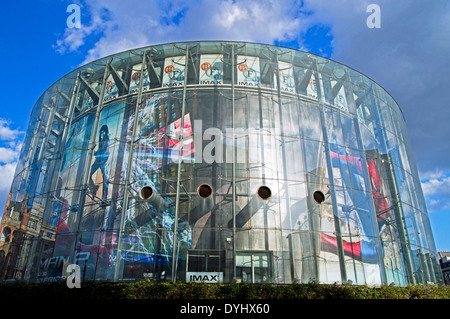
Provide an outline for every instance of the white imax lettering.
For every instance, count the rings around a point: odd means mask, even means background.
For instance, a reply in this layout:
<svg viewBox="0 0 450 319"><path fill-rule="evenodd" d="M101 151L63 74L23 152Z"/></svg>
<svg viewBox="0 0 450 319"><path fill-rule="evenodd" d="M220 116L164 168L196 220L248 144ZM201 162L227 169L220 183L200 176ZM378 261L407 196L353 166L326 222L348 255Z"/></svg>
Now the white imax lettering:
<svg viewBox="0 0 450 319"><path fill-rule="evenodd" d="M216 283L224 281L223 280L223 273L221 272L187 272L186 275L186 281L193 282Z"/></svg>

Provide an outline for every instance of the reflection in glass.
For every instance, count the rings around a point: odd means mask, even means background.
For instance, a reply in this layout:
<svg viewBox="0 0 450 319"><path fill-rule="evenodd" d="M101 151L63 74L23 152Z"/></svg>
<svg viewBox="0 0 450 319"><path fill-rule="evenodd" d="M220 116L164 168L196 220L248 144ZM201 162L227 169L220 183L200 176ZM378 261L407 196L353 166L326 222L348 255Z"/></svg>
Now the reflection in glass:
<svg viewBox="0 0 450 319"><path fill-rule="evenodd" d="M190 42L150 46L117 54L88 64L74 71L50 87L37 102L31 115L4 216L0 249L0 270L0 281L11 279L34 282L63 280L67 266L73 263L80 265L83 280L132 281L147 279L162 281L194 281L209 274L223 282L278 283L304 282L403 285L440 281L434 241L402 113L395 101L378 85L363 75L339 63L304 52L265 45L229 42Z"/></svg>

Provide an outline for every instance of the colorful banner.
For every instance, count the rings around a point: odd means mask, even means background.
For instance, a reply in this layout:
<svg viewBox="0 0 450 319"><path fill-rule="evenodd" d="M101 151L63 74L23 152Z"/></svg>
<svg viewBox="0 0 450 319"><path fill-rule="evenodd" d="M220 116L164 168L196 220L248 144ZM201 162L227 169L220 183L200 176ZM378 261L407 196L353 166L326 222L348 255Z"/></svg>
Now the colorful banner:
<svg viewBox="0 0 450 319"><path fill-rule="evenodd" d="M163 80L162 87L164 88L179 87L184 85L185 75L185 56L179 56L175 57L166 58L165 60L163 76Z"/></svg>
<svg viewBox="0 0 450 319"><path fill-rule="evenodd" d="M110 74L107 79L107 81L105 89L104 97L103 101L106 102L110 101L117 98L119 95L119 91L117 86L112 75ZM122 75L122 71L117 71L118 75L120 76Z"/></svg>
<svg viewBox="0 0 450 319"><path fill-rule="evenodd" d="M259 57L245 56L241 56L237 55L237 85L247 86L254 87L260 87L260 68Z"/></svg>
<svg viewBox="0 0 450 319"><path fill-rule="evenodd" d="M308 84L306 92L308 97L316 99L318 98L317 92L317 88L315 76L313 75L312 74Z"/></svg>
<svg viewBox="0 0 450 319"><path fill-rule="evenodd" d="M129 94L133 94L138 92L141 76L141 69L142 63L140 63L133 66L132 69L130 80L129 90ZM142 92L146 92L146 91L150 90L150 82L147 69L145 69L144 72L144 80L142 88Z"/></svg>
<svg viewBox="0 0 450 319"><path fill-rule="evenodd" d="M201 55L200 65L200 69L199 84L202 85L219 85L223 84L223 55Z"/></svg>
<svg viewBox="0 0 450 319"><path fill-rule="evenodd" d="M295 93L295 85L294 78L293 65L290 63L279 61L278 64L279 75L280 81L280 88L281 92ZM274 87L277 88L277 80L275 72L274 75Z"/></svg>

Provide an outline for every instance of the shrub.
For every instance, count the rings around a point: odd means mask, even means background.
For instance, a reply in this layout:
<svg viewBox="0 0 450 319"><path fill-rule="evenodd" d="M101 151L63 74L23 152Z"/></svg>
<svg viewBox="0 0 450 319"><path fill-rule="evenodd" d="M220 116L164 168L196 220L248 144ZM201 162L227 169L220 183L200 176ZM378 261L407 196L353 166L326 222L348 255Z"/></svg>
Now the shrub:
<svg viewBox="0 0 450 319"><path fill-rule="evenodd" d="M334 284L321 284L314 282L303 284L278 285L238 283L228 284L221 283L217 284L170 282L158 282L146 280L130 283L115 283L88 281L82 283L81 289L68 289L65 282L44 283L38 284L10 283L0 285L0 297L5 298L21 299L28 298L42 298L87 299L93 300L106 299L234 299L450 299L450 287L433 285L410 285L406 287L385 286L371 287L364 285L357 286Z"/></svg>

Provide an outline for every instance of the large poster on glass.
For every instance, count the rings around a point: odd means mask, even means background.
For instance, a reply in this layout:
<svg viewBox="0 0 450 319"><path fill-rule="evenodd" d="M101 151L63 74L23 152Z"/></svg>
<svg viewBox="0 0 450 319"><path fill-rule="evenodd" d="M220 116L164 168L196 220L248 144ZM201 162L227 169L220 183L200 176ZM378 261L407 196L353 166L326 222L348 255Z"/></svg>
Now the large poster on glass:
<svg viewBox="0 0 450 319"><path fill-rule="evenodd" d="M278 63L278 67L280 83L280 88L281 92L294 93L295 93L295 85L294 78L293 65L290 63L279 61ZM274 74L274 80L275 88L277 88L277 81L276 74Z"/></svg>
<svg viewBox="0 0 450 319"><path fill-rule="evenodd" d="M237 55L237 85L255 87L260 87L260 64L259 57L247 56L243 56Z"/></svg>
<svg viewBox="0 0 450 319"><path fill-rule="evenodd" d="M311 75L311 77L308 83L307 89L306 92L307 96L313 98L313 99L317 99L318 97L317 90L316 79L314 75Z"/></svg>
<svg viewBox="0 0 450 319"><path fill-rule="evenodd" d="M191 123L190 114L185 114L183 126L183 130L181 130L181 116L180 111L182 102L180 93L178 98L167 93L146 95L143 99L142 108L139 113L137 131L140 137L136 144L133 158L140 170L151 172L157 170L165 163L177 163L180 148L179 141L181 134L183 134L182 156L189 161L194 151L193 135Z"/></svg>
<svg viewBox="0 0 450 319"><path fill-rule="evenodd" d="M41 261L39 265L39 270L37 276L37 281L49 281L61 279L65 274L63 272L65 264L73 263L71 259L76 237L76 222L80 216L81 212L79 208L82 181L84 172L90 138L92 132L95 115L90 114L74 122L73 122L70 128L66 144L65 151L62 156L62 165L54 188L55 190L51 195L52 204L50 208L51 210L46 220L47 224L43 236L51 240L54 244L43 253L51 257ZM73 258L77 258L76 254Z"/></svg>
<svg viewBox="0 0 450 319"><path fill-rule="evenodd" d="M177 168L180 151L184 159L189 160L194 151L191 124L190 113L185 114L183 124L181 118L182 94L176 91L170 94L166 93L145 95L139 109L136 130L136 138L133 152L132 167L130 178L133 182L130 186L130 192L138 195L143 187L151 187L153 193L151 199L143 201L137 195L129 198L126 214L126 223L127 233L124 239L120 258L124 262L123 273L123 278L141 278L164 279L170 270L173 250L173 237L174 209L173 185L166 181L172 179ZM183 245L188 240L186 232L180 232L178 244ZM127 135L131 136L132 126L130 121ZM180 134L184 135L184 143L180 145Z"/></svg>
<svg viewBox="0 0 450 319"><path fill-rule="evenodd" d="M150 90L150 82L147 68L143 72L143 76L141 76L141 71L142 63L140 63L133 66L130 78L129 93L129 94L133 94L138 92L140 82L143 77L142 92L144 92Z"/></svg>
<svg viewBox="0 0 450 319"><path fill-rule="evenodd" d="M223 55L219 55L201 55L200 65L200 69L199 84L202 85L219 85L223 83Z"/></svg>
<svg viewBox="0 0 450 319"><path fill-rule="evenodd" d="M162 87L165 88L179 87L184 85L185 75L185 56L177 56L175 57L165 58Z"/></svg>
<svg viewBox="0 0 450 319"><path fill-rule="evenodd" d="M119 94L119 90L112 75L110 74L107 79L104 96L104 102L107 102L117 98ZM119 78L122 74L122 71L118 71L117 74L118 72Z"/></svg>
<svg viewBox="0 0 450 319"><path fill-rule="evenodd" d="M117 242L117 236L112 232L119 228L121 212L121 200L123 196L127 157L125 138L128 126L129 113L131 105L124 102L118 102L102 109L98 126L97 133L95 137L96 147L93 152L88 171L87 187L84 204L82 220L80 224L81 244L88 246L78 251L91 253L87 264L86 277L91 279L94 275L98 278L106 276L111 267L111 260L115 255L114 249ZM103 264L97 269L102 269L102 272L95 272L95 264ZM97 247L97 251L93 251L89 246Z"/></svg>

